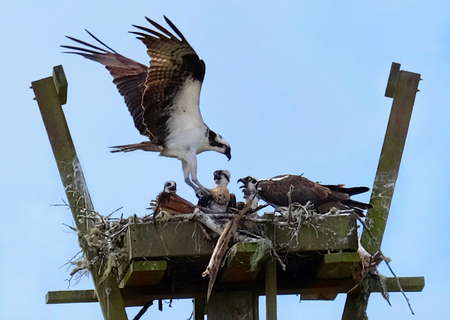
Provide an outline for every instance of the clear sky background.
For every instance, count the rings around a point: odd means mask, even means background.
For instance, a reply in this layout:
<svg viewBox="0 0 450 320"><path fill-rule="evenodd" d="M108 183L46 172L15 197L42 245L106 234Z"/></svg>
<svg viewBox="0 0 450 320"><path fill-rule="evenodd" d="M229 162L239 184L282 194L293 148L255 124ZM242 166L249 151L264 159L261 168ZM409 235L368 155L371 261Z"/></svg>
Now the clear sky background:
<svg viewBox="0 0 450 320"><path fill-rule="evenodd" d="M102 319L99 304L44 305L46 291L67 289L68 268L62 266L79 251L76 235L62 224L73 224L70 210L52 205L62 203L65 195L44 127L30 86L31 82L51 75L53 66L62 64L69 82L68 102L64 110L96 210L106 215L123 206L117 214L141 216L148 213L145 209L161 190L165 181L175 179L181 196L195 202L193 190L183 183L180 161L142 152L111 155L108 146L145 141L134 127L130 116L107 71L100 65L77 56L62 53L61 44L72 44L64 35L90 40L84 29L88 29L119 53L145 64L149 62L144 45L128 33L134 24L148 26L144 15L164 25L163 15L167 15L183 33L208 67L201 97L202 114L209 127L223 135L232 146L232 160L228 163L225 156L210 152L199 155L199 179L207 186L213 187L212 171L227 168L232 174L231 190L241 197L236 180L249 174L263 179L286 173L303 174L310 179L328 184L344 183L349 186L372 186L392 101L384 96L391 63L398 62L403 70L420 73L423 79L420 83L382 249L392 260L392 266L399 276L426 276L426 285L422 293L407 293L417 316L412 316L401 294L391 293L392 308L377 293L371 296L368 309L369 319L449 319L449 224L448 204L449 186L450 4L446 1L215 1L0 1L2 79L0 89L2 99L0 132L2 215L0 238L0 319ZM340 294L334 302L299 302L299 296L279 296L279 318L340 319L346 296ZM153 306L143 318L188 319L192 309L191 300L176 300L170 309L166 304L162 314ZM70 289L89 289L93 287L91 279L87 278ZM140 308L128 308L130 320ZM370 194L365 194L357 199L368 202ZM381 272L389 276L389 271L382 267Z"/></svg>

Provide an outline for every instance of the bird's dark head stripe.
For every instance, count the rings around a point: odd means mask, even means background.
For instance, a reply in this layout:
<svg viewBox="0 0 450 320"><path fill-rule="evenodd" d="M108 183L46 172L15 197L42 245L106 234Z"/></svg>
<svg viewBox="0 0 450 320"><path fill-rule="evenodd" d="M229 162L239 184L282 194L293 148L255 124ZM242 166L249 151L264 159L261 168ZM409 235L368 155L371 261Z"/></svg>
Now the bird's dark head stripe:
<svg viewBox="0 0 450 320"><path fill-rule="evenodd" d="M222 136L218 136L214 131L210 130L208 130L208 136L209 144L213 147L217 147L221 149L224 149L223 153L227 156L228 160L232 159L231 158L231 147L222 143L218 141L218 137L222 138L220 137Z"/></svg>
<svg viewBox="0 0 450 320"><path fill-rule="evenodd" d="M224 170L216 170L213 175L214 176L214 180L219 179L222 177L225 177L226 178L228 182L230 182L229 175L229 171L228 173Z"/></svg>
<svg viewBox="0 0 450 320"><path fill-rule="evenodd" d="M209 143L211 146L224 147L224 144L221 143L217 141L217 135L214 131L210 130L209 131L209 135L208 137Z"/></svg>

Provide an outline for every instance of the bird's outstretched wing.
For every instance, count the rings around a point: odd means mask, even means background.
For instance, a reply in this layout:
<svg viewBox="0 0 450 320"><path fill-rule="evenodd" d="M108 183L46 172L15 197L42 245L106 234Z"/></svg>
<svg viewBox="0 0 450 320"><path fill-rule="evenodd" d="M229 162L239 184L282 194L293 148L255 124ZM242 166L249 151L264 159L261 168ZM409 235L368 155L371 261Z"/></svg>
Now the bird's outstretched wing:
<svg viewBox="0 0 450 320"><path fill-rule="evenodd" d="M133 60L125 57L115 51L98 39L93 34L86 30L90 36L106 48L104 49L75 38L67 36L68 38L88 48L63 45L62 47L75 51L66 52L80 55L86 58L103 64L113 77L113 81L116 85L121 95L123 96L129 111L133 118L135 126L141 134L146 135L147 129L143 123L143 110L141 104L145 86L144 86L147 73L148 67Z"/></svg>
<svg viewBox="0 0 450 320"><path fill-rule="evenodd" d="M180 39L159 24L150 19L146 18L159 32L144 27L133 25L143 32L132 31L146 46L151 59L149 68L144 65L123 56L105 44L88 31L91 36L105 48L98 47L73 37L66 37L86 47L69 46L63 45L62 47L73 50L67 53L74 53L102 64L109 70L120 93L124 98L135 125L141 134L147 136L156 144L163 145L170 133L170 125L174 125L183 135L184 125L191 126L205 126L198 105L201 87L205 72L205 65L181 33L171 21L164 17L169 26L173 29ZM179 103L180 100L188 101L188 103Z"/></svg>
<svg viewBox="0 0 450 320"><path fill-rule="evenodd" d="M201 87L205 72L205 64L199 57L181 33L169 19L164 17L169 26L173 29L180 39L163 27L149 18L146 18L159 32L144 27L133 25L145 32L133 32L146 45L148 53L151 59L150 66L145 82L142 105L144 110L143 121L149 134L156 138L159 144L163 144L170 133L168 126L177 118L176 128L179 128L184 125L204 125L198 105ZM189 103L177 103L182 99Z"/></svg>

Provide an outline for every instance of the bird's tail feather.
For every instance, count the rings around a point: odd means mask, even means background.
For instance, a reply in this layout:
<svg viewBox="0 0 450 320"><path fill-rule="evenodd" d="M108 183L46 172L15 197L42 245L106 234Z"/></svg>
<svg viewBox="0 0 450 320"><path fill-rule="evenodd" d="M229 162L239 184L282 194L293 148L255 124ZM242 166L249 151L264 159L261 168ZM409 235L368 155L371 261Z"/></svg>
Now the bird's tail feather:
<svg viewBox="0 0 450 320"><path fill-rule="evenodd" d="M147 141L139 143L124 145L115 146L109 147L113 149L111 151L112 153L121 152L127 152L139 150L148 151L159 152L163 150L162 146L158 145L151 141Z"/></svg>
<svg viewBox="0 0 450 320"><path fill-rule="evenodd" d="M341 192L346 193L351 196L353 195L360 194L366 192L370 190L368 187L359 187L345 188L344 185L322 185L333 191Z"/></svg>

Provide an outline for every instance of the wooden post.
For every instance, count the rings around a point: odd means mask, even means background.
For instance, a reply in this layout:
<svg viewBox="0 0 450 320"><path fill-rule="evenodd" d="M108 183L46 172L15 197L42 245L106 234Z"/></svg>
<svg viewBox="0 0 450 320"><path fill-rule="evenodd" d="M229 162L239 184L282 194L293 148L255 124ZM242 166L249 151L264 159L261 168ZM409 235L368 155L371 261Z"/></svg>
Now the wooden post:
<svg viewBox="0 0 450 320"><path fill-rule="evenodd" d="M80 246L83 250L85 258L91 261L96 254L88 246L85 239L94 223L94 209L79 162L61 106L65 102L67 91L67 82L62 67L54 67L54 76L32 82L32 88L39 106L43 120L57 164L78 232ZM98 298L105 320L127 320L124 304L118 286L116 278L112 277L100 282L99 264L94 264L90 269Z"/></svg>
<svg viewBox="0 0 450 320"><path fill-rule="evenodd" d="M194 317L193 315L194 320L204 320L205 310L205 299L203 298L195 298L194 301Z"/></svg>
<svg viewBox="0 0 450 320"><path fill-rule="evenodd" d="M401 65L393 62L387 88L386 95L393 98L393 103L384 142L374 183L370 202L374 207L368 211L366 222L375 238L375 243L371 238L367 230L363 230L361 238L361 243L366 250L372 254L378 251L382 241L387 221L401 160L413 107L418 86L420 79L420 74L404 71L399 71Z"/></svg>
<svg viewBox="0 0 450 320"><path fill-rule="evenodd" d="M276 270L277 262L274 256L270 255L266 261L265 268L265 284L266 306L266 320L276 320L277 318L277 272ZM276 243L275 226L271 224L267 224L266 229L267 237L272 240L273 243ZM273 218L273 215L265 214Z"/></svg>
<svg viewBox="0 0 450 320"><path fill-rule="evenodd" d="M366 223L370 230L363 230L361 237L361 244L368 252L372 254L379 250L382 242L399 169L415 98L417 92L420 79L420 74L400 70L400 64L396 63L392 64L385 96L393 98L390 116L381 153L378 167L374 183L370 202L374 207L367 212ZM354 294L348 294L342 319L347 320L361 319L367 307L368 297L363 300L361 295L353 293Z"/></svg>
<svg viewBox="0 0 450 320"><path fill-rule="evenodd" d="M213 291L209 301L206 306L207 308L207 312L208 320L239 320L243 319L248 320L258 320L258 296L252 291L247 291L229 291L215 292Z"/></svg>

